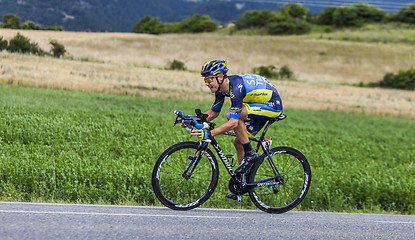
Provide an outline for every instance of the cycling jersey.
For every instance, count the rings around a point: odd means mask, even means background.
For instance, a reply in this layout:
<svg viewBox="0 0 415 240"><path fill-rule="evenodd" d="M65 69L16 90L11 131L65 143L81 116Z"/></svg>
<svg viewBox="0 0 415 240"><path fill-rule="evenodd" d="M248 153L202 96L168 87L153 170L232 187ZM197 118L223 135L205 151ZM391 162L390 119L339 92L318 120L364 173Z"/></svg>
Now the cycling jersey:
<svg viewBox="0 0 415 240"><path fill-rule="evenodd" d="M217 112L221 112L225 97L230 97L231 101L230 118L239 119L242 107L245 105L248 111L248 118L245 122L248 128L248 132L254 135L260 130L267 120L277 117L282 113L282 104L280 96L274 86L261 76L250 73L249 74L241 75L228 76L229 81L228 86L228 93L215 92L215 100L211 110Z"/></svg>

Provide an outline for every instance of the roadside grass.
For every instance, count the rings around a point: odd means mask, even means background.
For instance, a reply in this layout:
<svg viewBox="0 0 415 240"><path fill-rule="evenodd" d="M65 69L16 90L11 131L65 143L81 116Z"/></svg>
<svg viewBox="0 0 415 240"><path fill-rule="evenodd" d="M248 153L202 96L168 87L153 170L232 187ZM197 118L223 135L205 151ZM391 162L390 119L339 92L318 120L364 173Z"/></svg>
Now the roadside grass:
<svg viewBox="0 0 415 240"><path fill-rule="evenodd" d="M173 128L174 115L172 110L180 110L192 114L195 108L208 109L211 103L207 102L111 95L0 85L0 199L4 201L28 201L152 205L160 205L152 192L151 183L152 168L159 155L169 146L180 141L189 140L188 132L177 126ZM411 119L362 115L286 108L287 119L273 126L267 136L274 138L273 146L284 145L299 149L309 159L312 169L312 180L310 192L300 206L295 210L357 212L415 214L415 175L414 158L415 120ZM228 177L221 165L220 182L214 194L202 207L235 208L255 208L246 196L240 205L226 198ZM231 139L227 136L217 136L225 153L234 154ZM217 123L223 123L225 118L223 113Z"/></svg>

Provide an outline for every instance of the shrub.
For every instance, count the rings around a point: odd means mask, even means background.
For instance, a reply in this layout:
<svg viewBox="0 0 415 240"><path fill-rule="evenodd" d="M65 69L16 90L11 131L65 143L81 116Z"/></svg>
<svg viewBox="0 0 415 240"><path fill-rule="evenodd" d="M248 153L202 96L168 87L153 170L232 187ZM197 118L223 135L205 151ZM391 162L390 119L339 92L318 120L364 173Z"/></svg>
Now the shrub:
<svg viewBox="0 0 415 240"><path fill-rule="evenodd" d="M41 30L41 27L37 25L35 25L35 23L31 21L26 21L26 22L22 24L21 28L23 29L34 30Z"/></svg>
<svg viewBox="0 0 415 240"><path fill-rule="evenodd" d="M0 37L0 51L1 51L7 48L8 44L8 41L4 39L2 38L4 37Z"/></svg>
<svg viewBox="0 0 415 240"><path fill-rule="evenodd" d="M253 73L263 76L263 77L271 79L272 78L278 78L278 72L277 68L273 65L270 65L266 66L262 66L253 69Z"/></svg>
<svg viewBox="0 0 415 240"><path fill-rule="evenodd" d="M178 60L174 60L170 62L169 65L169 69L172 70L186 70L185 64L182 62Z"/></svg>
<svg viewBox="0 0 415 240"><path fill-rule="evenodd" d="M286 22L272 22L267 25L267 32L272 35L295 34L304 34L310 31L311 30L311 26L308 22L304 22L284 21Z"/></svg>
<svg viewBox="0 0 415 240"><path fill-rule="evenodd" d="M39 55L43 55L46 53L38 47L37 43L30 42L29 38L28 38L24 36L19 33L17 33L17 35L12 39L11 39L7 48L7 51L12 52L26 53L30 53Z"/></svg>
<svg viewBox="0 0 415 240"><path fill-rule="evenodd" d="M292 70L286 65L282 66L279 70L273 65L269 65L267 66L262 66L253 69L253 73L260 75L266 78L273 79L292 79L294 76L294 74Z"/></svg>
<svg viewBox="0 0 415 240"><path fill-rule="evenodd" d="M288 66L289 65L284 65L284 67L283 65L279 71L279 78L282 79L290 79L294 77L294 73L293 72Z"/></svg>
<svg viewBox="0 0 415 240"><path fill-rule="evenodd" d="M191 17L180 22L168 24L160 21L159 18L153 18L147 15L140 20L141 21L134 26L133 32L138 33L156 34L167 33L189 33L210 32L214 32L217 28L217 24L207 15L202 15L196 14Z"/></svg>
<svg viewBox="0 0 415 240"><path fill-rule="evenodd" d="M62 26L48 26L46 27L42 30L55 31L64 31L64 27Z"/></svg>
<svg viewBox="0 0 415 240"><path fill-rule="evenodd" d="M66 52L66 50L64 46L55 40L51 40L50 43L52 46L52 47L51 51L53 56L59 58L62 56L64 56Z"/></svg>
<svg viewBox="0 0 415 240"><path fill-rule="evenodd" d="M411 68L407 70L401 70L396 74L390 73L386 73L382 81L379 82L379 86L381 87L394 88L411 90L415 90L415 68Z"/></svg>

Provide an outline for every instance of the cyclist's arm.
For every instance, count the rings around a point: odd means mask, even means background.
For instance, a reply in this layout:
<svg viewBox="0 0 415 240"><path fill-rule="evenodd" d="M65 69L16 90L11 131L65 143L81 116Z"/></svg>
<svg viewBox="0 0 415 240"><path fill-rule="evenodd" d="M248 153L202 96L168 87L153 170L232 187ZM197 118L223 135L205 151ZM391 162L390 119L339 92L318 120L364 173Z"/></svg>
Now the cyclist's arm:
<svg viewBox="0 0 415 240"><path fill-rule="evenodd" d="M211 109L206 112L204 113L210 116L207 118L207 121L211 121L217 117L218 117L220 112L216 112Z"/></svg>
<svg viewBox="0 0 415 240"><path fill-rule="evenodd" d="M219 135L232 130L236 128L238 125L239 121L240 120L231 118L227 122L216 128L211 131L212 136L214 136Z"/></svg>

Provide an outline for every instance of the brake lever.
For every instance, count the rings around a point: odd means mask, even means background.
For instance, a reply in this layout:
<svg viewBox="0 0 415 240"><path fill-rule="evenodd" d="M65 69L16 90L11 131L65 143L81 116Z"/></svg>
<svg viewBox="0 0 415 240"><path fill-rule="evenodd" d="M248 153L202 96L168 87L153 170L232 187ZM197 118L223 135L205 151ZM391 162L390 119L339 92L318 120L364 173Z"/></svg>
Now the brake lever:
<svg viewBox="0 0 415 240"><path fill-rule="evenodd" d="M175 121L173 127L178 123L179 116L177 116Z"/></svg>

